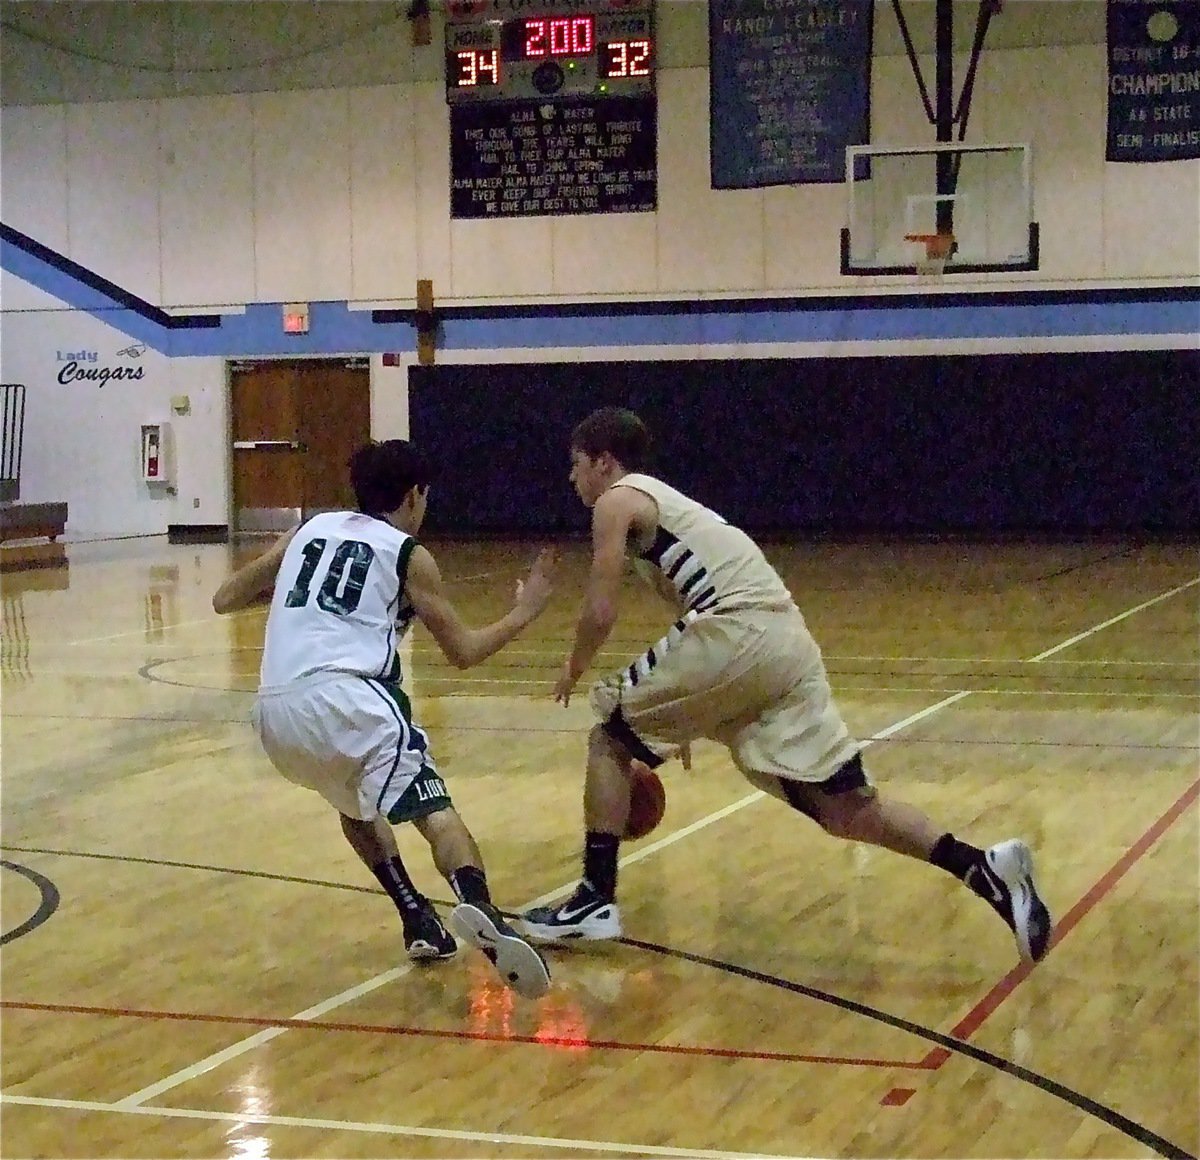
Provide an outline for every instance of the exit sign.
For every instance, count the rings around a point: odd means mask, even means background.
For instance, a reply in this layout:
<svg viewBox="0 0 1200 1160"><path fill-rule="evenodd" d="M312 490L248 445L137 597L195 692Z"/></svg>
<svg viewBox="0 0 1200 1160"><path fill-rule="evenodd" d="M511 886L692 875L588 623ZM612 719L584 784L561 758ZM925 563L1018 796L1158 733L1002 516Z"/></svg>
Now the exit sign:
<svg viewBox="0 0 1200 1160"><path fill-rule="evenodd" d="M307 303L295 303L283 305L283 328L285 333L292 334L306 334L309 330L309 307Z"/></svg>

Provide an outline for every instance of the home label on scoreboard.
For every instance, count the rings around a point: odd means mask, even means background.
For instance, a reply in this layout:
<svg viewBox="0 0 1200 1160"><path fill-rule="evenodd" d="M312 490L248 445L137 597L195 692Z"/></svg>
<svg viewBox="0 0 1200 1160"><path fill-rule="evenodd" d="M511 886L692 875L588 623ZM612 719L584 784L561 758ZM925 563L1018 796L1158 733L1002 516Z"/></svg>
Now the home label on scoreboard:
<svg viewBox="0 0 1200 1160"><path fill-rule="evenodd" d="M519 100L642 95L655 91L655 50L653 9L648 0L464 0L451 0L445 25L446 95L449 104Z"/></svg>
<svg viewBox="0 0 1200 1160"><path fill-rule="evenodd" d="M451 218L497 218L522 216L654 211L657 199L656 106L653 94L639 96L533 102L470 103L451 107Z"/></svg>

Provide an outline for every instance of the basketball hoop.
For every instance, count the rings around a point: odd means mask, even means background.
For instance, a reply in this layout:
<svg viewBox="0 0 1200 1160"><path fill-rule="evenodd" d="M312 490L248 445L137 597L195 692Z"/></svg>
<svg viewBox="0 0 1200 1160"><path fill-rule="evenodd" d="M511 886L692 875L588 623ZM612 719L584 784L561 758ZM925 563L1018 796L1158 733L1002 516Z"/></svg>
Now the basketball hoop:
<svg viewBox="0 0 1200 1160"><path fill-rule="evenodd" d="M955 239L953 234L905 234L905 240L914 243L922 244L924 248L924 255L917 258L914 264L916 272L921 276L942 277L945 267L955 248Z"/></svg>

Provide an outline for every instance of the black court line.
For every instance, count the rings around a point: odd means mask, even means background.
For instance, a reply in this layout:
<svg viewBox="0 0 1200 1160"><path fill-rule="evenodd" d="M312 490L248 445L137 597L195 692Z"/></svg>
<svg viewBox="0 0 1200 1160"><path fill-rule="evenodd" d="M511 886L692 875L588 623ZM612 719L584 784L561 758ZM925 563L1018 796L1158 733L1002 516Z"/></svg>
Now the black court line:
<svg viewBox="0 0 1200 1160"><path fill-rule="evenodd" d="M209 691L221 693L241 693L252 695L256 694L257 688L241 689L173 680L157 675L156 670L166 665L191 660L203 659L216 654L191 654L186 656L153 660L142 665L137 670L137 676L149 682L192 690ZM248 679L257 680L256 676Z"/></svg>
<svg viewBox="0 0 1200 1160"><path fill-rule="evenodd" d="M905 1031L939 1045L947 1050L970 1058L1032 1085L1103 1121L1162 1156L1178 1160L1197 1160L1192 1154L1118 1112L1050 1078L986 1050L881 1010L812 987L705 956L624 936L620 941L636 948L710 967L720 971L811 998Z"/></svg>
<svg viewBox="0 0 1200 1160"><path fill-rule="evenodd" d="M882 1010L807 985L692 952L624 936L618 942L636 949L696 964L818 1001L906 1032L1027 1083L1096 1118L1169 1160L1199 1160L1196 1156L1121 1113L1050 1078L982 1048ZM383 895L375 888L234 868L140 857L4 845L4 849L22 852L147 864L232 874ZM452 904L434 899L437 906L445 908ZM0 864L24 871L13 863ZM506 911L509 918L520 916Z"/></svg>
<svg viewBox="0 0 1200 1160"><path fill-rule="evenodd" d="M1033 747L1080 750L1109 750L1117 748L1123 751L1192 752L1200 749L1198 744L1066 741L1047 741L1043 739L1001 738L924 738L894 736L873 742L873 748L916 746L963 746L1028 748ZM158 717L106 714L14 713L5 716L14 720L68 721L78 723L112 722L116 721L187 726L212 724L219 725L250 725L247 718L189 717ZM571 725L556 727L503 725L499 726L442 724L437 727L438 734L454 732L516 734L578 734L578 727ZM948 693L962 690L934 690Z"/></svg>
<svg viewBox="0 0 1200 1160"><path fill-rule="evenodd" d="M1141 545L1134 544L1108 552L1033 578L1027 583L1040 583L1060 578L1073 573L1091 568L1108 561L1129 557L1140 550Z"/></svg>
<svg viewBox="0 0 1200 1160"><path fill-rule="evenodd" d="M38 907L28 919L13 929L0 935L0 945L6 944L34 930L45 923L58 909L61 897L57 888L52 881L34 870L14 862L3 860L0 864L2 868L16 872L30 881L38 888L40 895Z"/></svg>
<svg viewBox="0 0 1200 1160"><path fill-rule="evenodd" d="M154 716L126 714L90 714L44 713L31 712L27 713L4 713L4 720L20 720L67 721L79 723L118 722L173 725L182 727L200 725L224 725L249 726L249 718L240 716L234 718L212 717Z"/></svg>
<svg viewBox="0 0 1200 1160"><path fill-rule="evenodd" d="M378 894L383 895L378 887L356 885L247 869L139 856L108 854L96 852L13 845L8 843L0 843L0 849L15 852L118 862L197 870L293 883L354 892ZM0 865L11 866L5 861ZM13 869L22 869L12 864Z"/></svg>
<svg viewBox="0 0 1200 1160"><path fill-rule="evenodd" d="M970 687L961 689L925 687L907 689L900 692L928 693L970 692L985 695L992 693L1015 696L1046 695L1041 689L978 687L984 681L1017 685L1023 682L1043 682L1046 678L1045 671L995 673L975 668L970 674L959 672L941 674L898 669L842 668L827 666L830 678L861 677L935 681L960 680L968 676L973 683ZM162 658L145 663L138 668L137 676L151 683L197 691L254 696L256 689L218 686L185 680L176 680L160 675L158 670L167 665L208 658L216 654L189 654L181 657ZM1068 682L1095 684L1106 682L1149 688L1157 684L1192 684L1195 680L1189 676L1155 676L1138 674L1058 675L1057 679ZM490 663L490 672L551 673L552 665L533 666L515 661ZM417 679L468 682L489 680L487 676L459 676L447 664L445 676L427 674ZM1131 693L1130 689L1096 688L1078 691L1077 696L1118 697ZM835 679L835 691L839 694L858 692L856 685L843 685ZM534 681L549 693L551 686L550 677ZM1188 692L1180 694L1181 699L1190 699L1194 694ZM1004 664L1018 664L1022 662L1012 661ZM1147 696L1156 695L1153 689Z"/></svg>

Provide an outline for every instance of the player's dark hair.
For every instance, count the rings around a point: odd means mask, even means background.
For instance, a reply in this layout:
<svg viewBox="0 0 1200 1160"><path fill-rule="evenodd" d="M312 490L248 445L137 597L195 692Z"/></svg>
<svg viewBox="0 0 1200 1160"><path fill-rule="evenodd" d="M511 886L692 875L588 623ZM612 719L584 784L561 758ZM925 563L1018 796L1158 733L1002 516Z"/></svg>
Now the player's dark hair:
<svg viewBox="0 0 1200 1160"><path fill-rule="evenodd" d="M349 461L350 480L360 512L375 515L389 513L400 507L408 491L414 487L426 489L433 480L432 466L420 450L406 440L393 439L365 444L354 452Z"/></svg>
<svg viewBox="0 0 1200 1160"><path fill-rule="evenodd" d="M571 439L571 448L594 458L606 452L611 454L627 471L636 472L644 470L650 459L651 437L641 418L632 410L615 407L606 407L592 413L575 427Z"/></svg>

